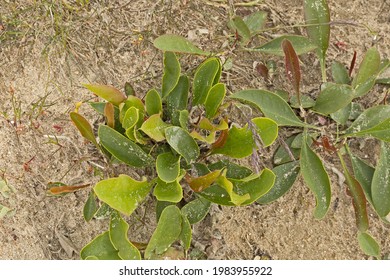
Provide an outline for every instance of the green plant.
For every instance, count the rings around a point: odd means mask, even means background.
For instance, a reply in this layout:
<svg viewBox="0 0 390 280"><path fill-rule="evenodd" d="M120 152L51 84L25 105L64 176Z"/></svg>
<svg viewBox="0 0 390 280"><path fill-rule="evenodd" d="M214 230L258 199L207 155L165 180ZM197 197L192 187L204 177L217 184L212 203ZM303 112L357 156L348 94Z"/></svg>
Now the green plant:
<svg viewBox="0 0 390 280"><path fill-rule="evenodd" d="M82 135L91 142L115 164L121 162L138 169L144 175L140 181L125 174L99 181L94 187L85 205L84 215L87 222L104 211L110 214L110 229L98 236L81 251L81 259L140 259L142 250L144 259L169 258L184 258L190 247L191 237L191 225L201 221L208 213L211 203L230 206L238 206L251 204L267 193L274 184L275 176L271 169L263 168L260 172L257 165L254 173L250 168L234 163L230 158L243 158L256 155L258 149L272 144L277 137L278 127L276 122L266 117L261 117L243 120L244 126L230 125L229 103L225 103L226 87L221 81L222 66L218 58L210 57L203 61L196 70L191 81L187 75L182 73L178 57L173 51L205 55L209 55L182 38L174 35L159 37L155 42L156 46L168 44L171 51L164 52L163 63L164 68L161 89L150 89L143 98L136 97L129 83L125 87L125 93L111 86L91 84L84 85L87 89L107 101L89 103L95 110L105 116L106 122L98 127L98 141L89 122L76 111L70 113L71 119ZM128 240L127 233L129 226L123 217L131 215L151 192L157 201L155 210L158 220L157 227L147 245L143 246ZM63 186L51 190L57 194L75 190L75 188ZM181 247L171 247L176 241L180 241ZM99 206L96 197L100 202Z"/></svg>
<svg viewBox="0 0 390 280"><path fill-rule="evenodd" d="M342 63L335 61L331 67L333 82L328 82L326 71L326 53L329 46L330 22L329 9L326 0L304 0L305 25L308 37L286 34L267 42L259 47L246 49L273 55L284 56L287 77L292 84L294 95L278 90L274 92L261 89L241 91L233 94L230 98L251 104L262 112L264 116L274 120L279 126L298 127L302 132L290 136L286 141L286 145L279 147L274 156L275 172L277 177L275 185L268 193L256 202L267 203L273 201L268 198L278 192L281 196L290 189L299 174L316 197L315 217L320 219L325 216L330 206L331 192L330 180L325 168L327 164L317 153L325 152L332 156L337 155L348 187L346 192L351 196L356 215L359 245L366 254L380 258L379 244L367 233L369 226L369 219L367 213L367 201L384 222L390 222L390 106L386 104L386 96L382 104L376 103L365 108L355 101L368 94L376 83L389 85L389 78L378 78L390 65L389 59L381 60L378 50L374 47L368 49L355 75L351 77L356 58L356 52L348 71ZM300 92L301 73L298 56L314 50L320 61L323 84L318 95L314 98ZM378 140L381 152L375 168L357 156L351 148L360 138L374 138ZM251 37L251 27L246 19L234 17L232 26L237 32L243 45L247 45ZM264 17L254 13L260 23L257 32L261 32L265 22ZM318 120L325 120L321 124ZM299 114L298 118L296 108Z"/></svg>

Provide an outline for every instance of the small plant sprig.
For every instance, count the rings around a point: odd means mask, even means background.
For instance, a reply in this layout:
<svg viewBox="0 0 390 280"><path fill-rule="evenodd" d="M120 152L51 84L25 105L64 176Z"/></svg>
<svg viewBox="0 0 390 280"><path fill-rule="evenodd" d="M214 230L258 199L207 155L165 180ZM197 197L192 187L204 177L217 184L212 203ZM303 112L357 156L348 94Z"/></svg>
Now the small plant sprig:
<svg viewBox="0 0 390 280"><path fill-rule="evenodd" d="M273 55L284 56L287 76L293 87L295 95L291 96L283 91L271 91L260 89L241 91L233 94L230 98L251 104L262 112L267 117L275 121L278 125L299 128L301 132L290 137L279 147L274 156L274 172L277 176L275 187L267 194L258 200L259 203L269 203L267 196L273 194L277 189L280 197L291 188L299 174L316 197L316 207L313 215L319 219L323 218L329 209L331 197L331 189L329 177L324 166L325 161L314 150L322 150L331 155L337 155L348 187L346 192L351 196L356 215L356 220L358 231L358 241L363 251L369 255L380 258L380 246L367 232L369 225L367 210L367 204L371 205L380 218L386 223L390 222L390 108L386 103L386 96L382 104L376 104L364 109L356 100L368 94L376 83L388 85L390 78L378 78L390 65L389 59L381 60L378 50L374 47L368 49L354 77L352 75L356 59L356 51L348 71L342 63L335 61L331 67L333 82L328 82L326 71L326 53L329 46L330 30L330 15L327 0L305 0L303 5L306 24L307 36L301 36L286 34L267 42L259 47L245 49ZM321 90L315 99L300 92L301 73L298 56L311 51L315 51L320 60L322 79ZM350 147L358 138L374 138L380 141L380 154L375 168L357 156ZM240 37L242 44L246 45L250 39L250 24L257 21L260 34L267 18L257 12L243 19L235 17L231 22L232 27ZM327 120L325 125L312 122L319 119ZM300 118L296 116L295 108L300 108ZM284 172L284 180L278 179ZM253 16L257 16L257 20L253 20ZM297 170L291 172L293 166Z"/></svg>
<svg viewBox="0 0 390 280"><path fill-rule="evenodd" d="M241 127L231 124L230 115L226 108L229 104L225 104L226 86L220 80L223 66L217 57L209 57L200 64L191 79L181 72L181 67L177 55L172 51L204 55L209 55L182 38L174 35L165 35L155 41L156 47L171 49L164 52L163 61L164 68L161 89L150 89L142 99L136 96L128 83L125 88L125 93L111 86L92 84L83 85L106 102L89 103L95 110L105 117L105 123L98 126L98 141L90 124L82 115L75 111L70 113L71 119L82 135L97 147L114 163L120 162L141 170L145 175L140 181L125 174L102 180L95 185L84 208L84 217L88 221L106 211L111 214L109 230L98 236L81 250L81 259L135 259L186 258L191 242L191 226L206 217L212 203L229 206L239 206L251 204L266 194L274 185L275 175L270 169L264 168L258 172L232 162L231 158L246 158L257 152L260 141L264 147L271 145L277 137L278 127L276 122L266 117L253 118ZM151 193L157 201L156 211L158 225L148 243L142 246L127 237L129 227L123 216L130 216ZM213 155L222 155L224 159L218 158Z"/></svg>

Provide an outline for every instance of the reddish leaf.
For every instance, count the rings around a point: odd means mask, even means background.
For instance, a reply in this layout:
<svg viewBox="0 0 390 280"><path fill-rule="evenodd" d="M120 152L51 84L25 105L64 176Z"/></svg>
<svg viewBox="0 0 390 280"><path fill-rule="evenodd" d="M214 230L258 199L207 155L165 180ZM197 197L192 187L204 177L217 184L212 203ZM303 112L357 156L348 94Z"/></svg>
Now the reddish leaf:
<svg viewBox="0 0 390 280"><path fill-rule="evenodd" d="M348 170L344 161L343 157L339 154L340 161L343 167L344 174L348 185L347 194L351 196L353 200L353 206L355 211L356 221L357 226L360 232L365 232L368 228L369 224L366 204L367 204L366 198L363 190L359 182L352 176Z"/></svg>
<svg viewBox="0 0 390 280"><path fill-rule="evenodd" d="M298 56L297 55L290 41L286 39L282 41L282 46L285 56L285 63L286 73L288 78L291 82L293 86L299 102L300 104L300 84L301 76Z"/></svg>
<svg viewBox="0 0 390 280"><path fill-rule="evenodd" d="M260 63L256 65L256 70L259 74L261 76L265 79L268 80L269 76L269 71L267 67L267 66L262 63Z"/></svg>
<svg viewBox="0 0 390 280"><path fill-rule="evenodd" d="M216 149L222 147L223 147L227 140L229 134L229 130L227 128L226 130L222 130L218 138L212 145L212 149Z"/></svg>
<svg viewBox="0 0 390 280"><path fill-rule="evenodd" d="M187 182L193 191L198 192L200 192L207 188L216 181L221 174L221 170L216 170L214 171L209 173L203 176L199 177L192 177L188 175L185 178Z"/></svg>
<svg viewBox="0 0 390 280"><path fill-rule="evenodd" d="M70 186L64 185L66 186L61 186L51 187L49 190L50 194L55 195L59 195L74 192L80 189L85 188L90 186L90 184L84 184L86 185L74 186Z"/></svg>
<svg viewBox="0 0 390 280"><path fill-rule="evenodd" d="M357 52L355 50L354 53L349 69L349 76L351 77L352 72L356 63Z"/></svg>
<svg viewBox="0 0 390 280"><path fill-rule="evenodd" d="M114 128L115 124L114 111L114 105L108 102L105 104L104 111L104 116L105 116L107 121L107 125L112 128Z"/></svg>

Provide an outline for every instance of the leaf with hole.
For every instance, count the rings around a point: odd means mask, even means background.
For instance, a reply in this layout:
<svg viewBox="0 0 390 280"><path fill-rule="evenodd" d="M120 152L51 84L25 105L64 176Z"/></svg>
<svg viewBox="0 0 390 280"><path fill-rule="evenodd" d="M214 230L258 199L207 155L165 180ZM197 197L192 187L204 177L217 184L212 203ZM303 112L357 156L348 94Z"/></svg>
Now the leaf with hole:
<svg viewBox="0 0 390 280"><path fill-rule="evenodd" d="M364 232L359 232L358 235L358 239L359 245L363 252L367 255L377 257L375 258L380 259L380 247L376 240L369 234Z"/></svg>
<svg viewBox="0 0 390 280"><path fill-rule="evenodd" d="M154 89L153 89L149 91L148 92L145 97L145 103L146 111L149 116L162 113L162 101L160 96L158 92Z"/></svg>
<svg viewBox="0 0 390 280"><path fill-rule="evenodd" d="M199 157L200 153L199 148L196 142L189 133L180 127L174 126L165 129L165 136L169 145L187 161L187 163L191 163Z"/></svg>
<svg viewBox="0 0 390 280"><path fill-rule="evenodd" d="M258 117L251 120L255 125L256 127L256 131L259 135L265 147L267 147L273 144L276 139L278 135L278 127L277 123L272 120L268 118L260 117Z"/></svg>
<svg viewBox="0 0 390 280"><path fill-rule="evenodd" d="M141 256L139 250L129 241L127 236L129 227L129 225L123 220L118 212L114 211L111 215L110 227L109 232L111 242L115 249L118 250L118 256L123 260L140 260Z"/></svg>
<svg viewBox="0 0 390 280"><path fill-rule="evenodd" d="M257 106L263 113L267 117L273 120L280 126L290 126L309 127L313 126L306 124L299 119L295 114L287 103L281 97L276 94L266 90L254 90L244 90L233 94L229 98L237 99L241 101L248 102L253 104Z"/></svg>
<svg viewBox="0 0 390 280"><path fill-rule="evenodd" d="M330 180L321 160L316 153L311 150L305 139L302 144L300 159L300 163L301 173L303 177L304 181L309 188L314 194L316 198L316 206L314 212L314 217L318 219L322 219L326 214L329 208L331 195Z"/></svg>
<svg viewBox="0 0 390 280"><path fill-rule="evenodd" d="M343 84L338 84L328 83L324 89L320 93L313 108L313 110L319 113L326 115L336 112L341 109L347 106L355 97L351 86Z"/></svg>
<svg viewBox="0 0 390 280"><path fill-rule="evenodd" d="M180 210L175 205L171 205L166 207L162 212L156 229L153 234L149 242L144 254L144 258L148 260L153 259L167 251L172 244L174 242L179 239L182 229L182 216Z"/></svg>
<svg viewBox="0 0 390 280"><path fill-rule="evenodd" d="M100 142L106 150L110 152L115 158L131 166L138 167L144 167L149 166L153 162L153 158L149 155L136 144L118 132L111 128L105 125L101 125L98 130L98 134L100 139Z"/></svg>
<svg viewBox="0 0 390 280"><path fill-rule="evenodd" d="M197 47L191 42L185 38L181 36L172 34L165 34L155 39L153 43L156 48L161 50L163 51L167 51L181 53L186 53L206 56L210 55L210 52L208 52L204 51Z"/></svg>
<svg viewBox="0 0 390 280"><path fill-rule="evenodd" d="M311 42L308 38L304 36L292 35L283 35L276 38L260 46L253 49L249 49L247 50L258 51L267 54L275 55L280 56L285 56L281 45L284 40L289 40L291 43L297 55L305 54L316 49L318 47Z"/></svg>
<svg viewBox="0 0 390 280"><path fill-rule="evenodd" d="M192 90L193 88L193 105L204 104L207 98L209 92L214 83L215 78L216 78L220 68L220 61L216 58L209 58L200 65L197 69L194 76Z"/></svg>
<svg viewBox="0 0 390 280"><path fill-rule="evenodd" d="M294 161L296 162L291 162L280 165L272 169L272 171L276 177L274 185L268 192L257 200L258 203L263 204L267 204L272 202L276 200L281 197L291 189L297 178L300 170L299 165L299 161Z"/></svg>
<svg viewBox="0 0 390 280"><path fill-rule="evenodd" d="M126 100L126 95L114 87L106 85L94 84L83 84L83 86L98 96L113 104L114 105L118 106L118 105Z"/></svg>
<svg viewBox="0 0 390 280"><path fill-rule="evenodd" d="M196 198L196 199L189 202L181 208L182 215L186 216L190 224L195 224L203 220L208 213L211 206L211 202L201 197Z"/></svg>
<svg viewBox="0 0 390 280"><path fill-rule="evenodd" d="M75 112L71 112L70 115L70 117L72 121L80 132L83 137L90 141L97 146L98 146L97 142L95 137L91 126L87 120L82 116L79 114Z"/></svg>
<svg viewBox="0 0 390 280"><path fill-rule="evenodd" d="M390 212L390 150L390 143L382 142L381 145L381 150L379 159L373 176L371 188L372 198L373 203L376 211L382 217L386 217Z"/></svg>
<svg viewBox="0 0 390 280"><path fill-rule="evenodd" d="M95 193L99 199L107 204L114 209L124 214L129 215L134 211L145 198L148 194L151 188L149 184L146 180L142 181L137 181L126 175L122 174L118 176L120 177L111 178L101 181L96 184L94 188Z"/></svg>
<svg viewBox="0 0 390 280"><path fill-rule="evenodd" d="M175 88L178 82L180 75L181 69L180 64L176 56L173 52L164 52L164 72L162 80L162 96L163 98L169 95L171 91Z"/></svg>
<svg viewBox="0 0 390 280"><path fill-rule="evenodd" d="M245 127L241 128L234 126L230 129L228 135L224 144L220 147L215 148L212 150L212 154L221 154L229 156L235 158L243 158L248 156L252 154L254 147L254 143L253 136L252 132L248 129L248 125L245 125Z"/></svg>
<svg viewBox="0 0 390 280"><path fill-rule="evenodd" d="M118 256L118 252L112 244L110 239L109 230L96 237L88 244L81 250L80 255L81 259L87 259L108 260L118 260L122 259Z"/></svg>

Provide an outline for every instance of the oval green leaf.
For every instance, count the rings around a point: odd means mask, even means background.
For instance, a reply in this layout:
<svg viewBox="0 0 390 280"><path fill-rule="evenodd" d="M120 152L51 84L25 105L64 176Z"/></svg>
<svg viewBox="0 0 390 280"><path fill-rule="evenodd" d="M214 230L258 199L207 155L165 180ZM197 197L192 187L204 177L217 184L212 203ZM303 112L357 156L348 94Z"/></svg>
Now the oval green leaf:
<svg viewBox="0 0 390 280"><path fill-rule="evenodd" d="M350 154L350 156L352 164L353 172L356 178L359 182L363 190L368 201L373 205L371 190L372 180L375 170L376 169L369 165L357 156Z"/></svg>
<svg viewBox="0 0 390 280"><path fill-rule="evenodd" d="M262 111L265 116L273 120L280 126L290 126L309 127L313 127L302 122L295 114L287 103L281 97L276 94L266 90L257 90L244 90L233 94L230 98L241 100L241 101L253 103L255 105Z"/></svg>
<svg viewBox="0 0 390 280"><path fill-rule="evenodd" d="M260 46L253 49L247 49L250 50L257 51L268 54L280 56L284 56L284 53L281 44L286 39L290 41L297 55L299 55L310 52L317 48L317 46L310 42L309 38L304 36L292 35L283 35L276 38Z"/></svg>
<svg viewBox="0 0 390 280"><path fill-rule="evenodd" d="M188 40L181 36L172 34L165 34L155 39L153 43L156 48L165 51L194 54L207 56L211 54L210 53L202 50L201 49L197 47Z"/></svg>
<svg viewBox="0 0 390 280"><path fill-rule="evenodd" d="M83 210L83 214L85 221L89 222L94 216L98 210L98 205L96 201L96 196L94 192L92 191L91 191L85 204Z"/></svg>
<svg viewBox="0 0 390 280"><path fill-rule="evenodd" d="M260 137L265 147L267 147L273 144L276 139L278 135L278 127L277 123L272 120L268 118L260 117L251 120L256 126L256 130Z"/></svg>
<svg viewBox="0 0 390 280"><path fill-rule="evenodd" d="M171 52L164 52L164 72L162 80L162 96L163 98L170 94L170 93L176 86L178 82L180 75L181 69L180 64L175 54Z"/></svg>
<svg viewBox="0 0 390 280"><path fill-rule="evenodd" d="M129 227L129 225L123 220L118 212L114 211L111 216L110 226L109 233L111 242L114 247L118 252L118 256L123 260L140 260L141 256L139 250L129 241L127 236Z"/></svg>
<svg viewBox="0 0 390 280"><path fill-rule="evenodd" d="M276 167L272 169L272 170L276 177L275 183L273 187L264 195L257 200L258 203L263 204L267 204L272 202L276 200L282 196L289 191L294 184L298 176L300 168L299 167L299 160L294 162L290 162Z"/></svg>
<svg viewBox="0 0 390 280"><path fill-rule="evenodd" d="M256 11L243 18L244 21L250 32L250 36L253 36L262 31L266 23L267 17L267 13L264 11Z"/></svg>
<svg viewBox="0 0 390 280"><path fill-rule="evenodd" d="M159 179L158 179L156 185L154 189L153 194L159 201L165 201L170 202L177 203L181 201L183 197L183 190L180 184L177 180L173 182L167 183Z"/></svg>
<svg viewBox="0 0 390 280"><path fill-rule="evenodd" d="M380 259L380 247L379 245L373 237L367 233L363 232L359 232L358 237L359 246L366 255L377 257L375 258Z"/></svg>
<svg viewBox="0 0 390 280"><path fill-rule="evenodd" d="M183 247L185 251L188 251L191 245L192 236L192 232L191 225L189 221L186 216L182 214L182 225L181 232L179 238Z"/></svg>
<svg viewBox="0 0 390 280"><path fill-rule="evenodd" d="M144 167L148 166L153 162L153 158L142 150L139 146L115 130L105 125L101 125L98 130L98 134L100 139L100 142L106 150L110 152L114 157L127 164L131 166L138 167Z"/></svg>
<svg viewBox="0 0 390 280"><path fill-rule="evenodd" d="M122 259L118 256L118 252L112 244L109 235L109 230L96 237L88 244L81 250L80 255L81 259L85 260L86 259L109 260L118 260Z"/></svg>
<svg viewBox="0 0 390 280"><path fill-rule="evenodd" d="M196 71L193 82L193 105L204 104L207 98L209 92L219 71L220 67L220 61L216 58L209 58L200 65Z"/></svg>
<svg viewBox="0 0 390 280"><path fill-rule="evenodd" d="M83 86L98 96L113 104L117 106L126 100L126 95L114 87L106 85L94 84L83 84Z"/></svg>
<svg viewBox="0 0 390 280"><path fill-rule="evenodd" d="M332 77L335 83L340 84L349 84L350 80L350 78L347 70L345 66L341 63L337 61L334 61L332 64L331 69L332 73Z"/></svg>
<svg viewBox="0 0 390 280"><path fill-rule="evenodd" d="M187 161L187 163L191 163L198 158L200 153L199 148L195 140L191 137L189 133L180 127L173 126L165 129L165 136L169 145Z"/></svg>
<svg viewBox="0 0 390 280"><path fill-rule="evenodd" d="M149 193L151 187L146 180L142 181L137 181L126 175L122 174L119 177L103 180L99 182L95 185L94 190L98 198L113 208L124 214L129 215L133 212Z"/></svg>
<svg viewBox="0 0 390 280"><path fill-rule="evenodd" d="M322 114L328 115L337 111L347 106L355 97L351 86L343 84L338 84L328 83L326 87L321 91L316 101L316 103L312 110Z"/></svg>
<svg viewBox="0 0 390 280"><path fill-rule="evenodd" d="M390 212L390 143L382 142L381 145L381 150L379 160L373 176L371 188L372 198L375 209L381 217L386 217Z"/></svg>
<svg viewBox="0 0 390 280"><path fill-rule="evenodd" d="M213 118L216 114L226 94L226 87L225 85L221 83L216 83L210 90L207 96L205 103L206 117L209 118Z"/></svg>
<svg viewBox="0 0 390 280"><path fill-rule="evenodd" d="M131 128L135 127L139 120L140 115L139 114L139 109L138 109L135 107L130 107L126 112L123 119L122 123L122 127L127 130Z"/></svg>
<svg viewBox="0 0 390 280"><path fill-rule="evenodd" d="M182 230L182 216L180 210L175 205L171 205L166 207L162 212L156 229L153 234L151 238L145 251L144 258L148 260L153 259L167 251L171 244L177 240L178 240Z"/></svg>
<svg viewBox="0 0 390 280"><path fill-rule="evenodd" d="M195 224L203 220L209 211L209 210L211 206L211 202L201 197L199 197L192 201L191 201L181 208L181 211L184 216L186 216L190 224Z"/></svg>
<svg viewBox="0 0 390 280"><path fill-rule="evenodd" d="M180 158L176 156L171 153L165 153L158 155L158 156L156 160L156 170L159 178L163 181L167 183L170 183L176 180L180 174Z"/></svg>
<svg viewBox="0 0 390 280"><path fill-rule="evenodd" d="M375 47L371 47L373 48L368 49L360 65L357 73L352 82L352 86L355 90L357 92L356 97L361 97L366 93L374 86L376 77L378 74L380 67L380 55L378 51Z"/></svg>
<svg viewBox="0 0 390 280"><path fill-rule="evenodd" d="M321 160L316 153L311 150L306 141L303 141L301 150L300 161L301 172L305 183L314 194L316 198L316 205L314 213L314 217L318 219L322 219L326 214L329 208L331 196L330 182L329 177L325 169Z"/></svg>
<svg viewBox="0 0 390 280"><path fill-rule="evenodd" d="M188 77L184 75L180 77L178 82L176 86L166 98L166 108L169 116L173 125L180 126L180 111L187 109L189 89L189 81Z"/></svg>
<svg viewBox="0 0 390 280"><path fill-rule="evenodd" d="M154 89L151 90L147 92L145 99L145 103L146 111L149 116L156 114L160 114L162 111L162 101L160 96L158 92Z"/></svg>

